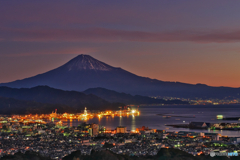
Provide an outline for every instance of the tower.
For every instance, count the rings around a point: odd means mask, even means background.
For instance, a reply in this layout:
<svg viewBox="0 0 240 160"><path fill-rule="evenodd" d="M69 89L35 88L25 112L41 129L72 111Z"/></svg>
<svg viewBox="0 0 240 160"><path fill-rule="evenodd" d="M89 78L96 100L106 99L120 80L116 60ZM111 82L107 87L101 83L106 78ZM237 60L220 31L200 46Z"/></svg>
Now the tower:
<svg viewBox="0 0 240 160"><path fill-rule="evenodd" d="M87 116L87 108L85 106L84 115Z"/></svg>

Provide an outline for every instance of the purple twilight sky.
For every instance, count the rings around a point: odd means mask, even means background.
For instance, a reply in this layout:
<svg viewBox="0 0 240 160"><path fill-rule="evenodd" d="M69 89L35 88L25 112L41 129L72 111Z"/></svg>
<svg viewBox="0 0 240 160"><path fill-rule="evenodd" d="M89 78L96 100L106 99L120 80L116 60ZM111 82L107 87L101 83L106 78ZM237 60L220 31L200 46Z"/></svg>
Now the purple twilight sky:
<svg viewBox="0 0 240 160"><path fill-rule="evenodd" d="M0 6L0 83L7 82L32 76L58 67L79 54L88 54L106 63L115 67L120 67L138 75L166 81L177 81L195 84L196 83L202 83L214 86L223 86L240 87L240 5L240 1L212 0L187 0L183 1L175 0L137 0L127 1L123 0L119 1L109 0L100 1L96 0L79 1L59 0L52 1L46 0L10 0L12 1L2 0Z"/></svg>

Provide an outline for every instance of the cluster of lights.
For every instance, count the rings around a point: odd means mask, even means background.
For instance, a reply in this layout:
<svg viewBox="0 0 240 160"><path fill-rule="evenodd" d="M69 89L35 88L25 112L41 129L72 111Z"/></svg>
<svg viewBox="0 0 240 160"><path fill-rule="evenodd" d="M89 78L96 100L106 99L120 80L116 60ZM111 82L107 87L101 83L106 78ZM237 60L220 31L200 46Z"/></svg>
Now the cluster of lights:
<svg viewBox="0 0 240 160"><path fill-rule="evenodd" d="M53 112L50 114L42 114L30 115L32 114L26 115L13 115L12 117L8 117L7 120L7 121L23 123L25 124L30 123L46 123L45 120L57 121L56 122L56 123L61 125L62 124L62 120L70 120L70 121L74 119L81 120L87 120L96 117L100 118L99 119L105 116L106 117L110 116L113 118L116 116L120 117L125 116L129 117L128 116L130 115L134 117L135 116L139 116L140 114L140 112L138 110L129 108L124 110L114 111L108 111L97 113L89 113L87 110L87 108L85 108L84 113L80 114L74 114L66 113L60 114L56 112L58 111ZM1 122L2 121L5 120L0 118Z"/></svg>
<svg viewBox="0 0 240 160"><path fill-rule="evenodd" d="M217 119L223 119L223 115L217 115Z"/></svg>

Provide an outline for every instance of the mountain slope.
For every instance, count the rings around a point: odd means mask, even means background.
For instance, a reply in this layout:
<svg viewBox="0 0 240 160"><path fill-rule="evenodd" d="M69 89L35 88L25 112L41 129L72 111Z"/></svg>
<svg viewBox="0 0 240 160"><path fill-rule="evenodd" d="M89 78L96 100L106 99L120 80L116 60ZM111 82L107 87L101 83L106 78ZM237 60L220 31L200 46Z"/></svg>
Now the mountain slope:
<svg viewBox="0 0 240 160"><path fill-rule="evenodd" d="M168 101L161 99L155 99L150 97L137 95L133 96L129 94L123 93L121 93L114 91L102 88L91 88L86 90L82 93L88 94L92 94L97 96L110 102L120 102L126 104L132 104L136 105L143 104L188 104L188 102L186 102L178 100L174 100Z"/></svg>
<svg viewBox="0 0 240 160"><path fill-rule="evenodd" d="M40 85L46 85L51 87L60 89L67 90L83 91L89 88L95 88L99 87L135 95L160 96L183 97L189 98L198 97L202 97L223 98L229 96L236 97L240 98L240 88L218 87L212 87L200 84L195 85L182 83L169 82L165 82L154 79L143 77L138 76L122 69L110 66L87 55L80 55L61 66L48 72L41 74L28 78L22 80L18 80L13 82L0 84L0 86L6 86L16 88L29 88L34 87Z"/></svg>
<svg viewBox="0 0 240 160"><path fill-rule="evenodd" d="M0 113L3 114L45 114L50 113L56 109L57 109L58 113L62 113L66 112L73 113L77 111L77 109L66 105L53 104L49 104L31 101L18 100L13 98L10 98L0 97Z"/></svg>
<svg viewBox="0 0 240 160"><path fill-rule="evenodd" d="M6 87L0 87L0 96L3 97L8 97L20 100L31 101L33 101L42 103L55 104L64 105L75 108L79 111L84 109L84 107L88 107L88 109L100 110L111 109L118 109L119 106L123 106L125 104L115 103L111 103L98 97L94 95L86 95L86 94L74 91L65 91L48 87L49 86L38 86L33 88L27 89L29 88L23 88L19 89Z"/></svg>

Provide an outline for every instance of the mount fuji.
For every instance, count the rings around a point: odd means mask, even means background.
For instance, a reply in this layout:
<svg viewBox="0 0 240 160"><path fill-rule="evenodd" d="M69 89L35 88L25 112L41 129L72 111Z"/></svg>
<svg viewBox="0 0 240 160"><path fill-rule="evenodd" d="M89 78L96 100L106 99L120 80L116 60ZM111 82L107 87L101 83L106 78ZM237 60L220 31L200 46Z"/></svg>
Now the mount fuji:
<svg viewBox="0 0 240 160"><path fill-rule="evenodd" d="M65 64L57 68L42 74L41 74L28 78L7 83L0 84L0 86L5 86L15 88L29 88L41 85L46 85L55 88L64 90L68 90L83 91L90 88L95 88L99 87L120 92L123 92L135 95L160 96L183 97L187 98L200 97L223 98L227 96L238 97L240 92L240 88L220 87L213 87L202 84L196 84L196 85L184 83L176 82L167 82L140 76L134 74L127 71L123 69L114 67L100 61L88 55L81 54L74 58Z"/></svg>

